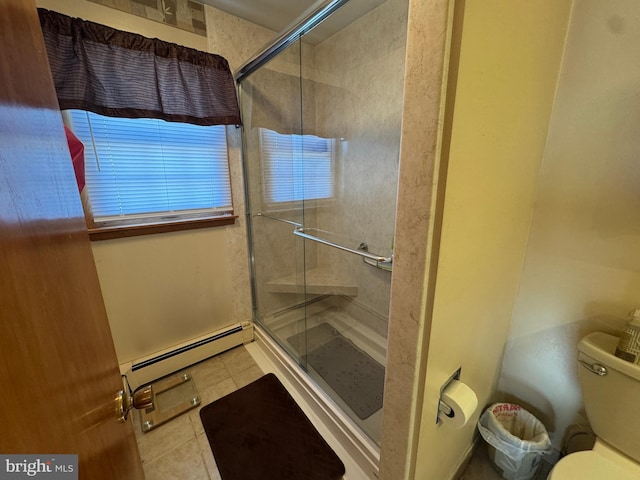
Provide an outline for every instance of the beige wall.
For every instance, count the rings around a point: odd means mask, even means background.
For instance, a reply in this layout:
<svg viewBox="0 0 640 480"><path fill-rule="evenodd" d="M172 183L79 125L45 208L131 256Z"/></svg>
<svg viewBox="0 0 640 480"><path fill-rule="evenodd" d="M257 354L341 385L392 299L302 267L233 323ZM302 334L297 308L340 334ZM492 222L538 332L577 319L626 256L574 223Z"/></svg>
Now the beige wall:
<svg viewBox="0 0 640 480"><path fill-rule="evenodd" d="M438 265L417 456L415 479L451 478L476 434L475 424L480 413L491 400L497 382L502 352L506 340L526 247L538 174L543 154L571 5L571 1L490 0L483 2L467 1L465 13L445 199L440 253ZM479 408L466 426L457 430L446 424L435 424L440 388L458 367L462 367L462 381L468 384L478 395Z"/></svg>
<svg viewBox="0 0 640 480"><path fill-rule="evenodd" d="M555 446L560 448L567 424L584 421L581 396L576 377L576 345L581 337L594 330L620 331L630 310L640 305L640 181L638 124L640 119L639 89L640 69L636 48L640 41L640 4L633 0L576 0L538 189L535 215L500 380L500 390L512 395L535 411L550 429Z"/></svg>
<svg viewBox="0 0 640 480"><path fill-rule="evenodd" d="M244 213L244 204L240 149L240 129L227 127L234 207L239 218L234 226L96 242L92 244L102 290L119 360L124 363L235 322L251 320L251 304ZM99 23L222 55L229 61L233 71L273 36L273 32L228 15L210 7L205 7L209 34L207 38L83 0L37 0L38 6Z"/></svg>

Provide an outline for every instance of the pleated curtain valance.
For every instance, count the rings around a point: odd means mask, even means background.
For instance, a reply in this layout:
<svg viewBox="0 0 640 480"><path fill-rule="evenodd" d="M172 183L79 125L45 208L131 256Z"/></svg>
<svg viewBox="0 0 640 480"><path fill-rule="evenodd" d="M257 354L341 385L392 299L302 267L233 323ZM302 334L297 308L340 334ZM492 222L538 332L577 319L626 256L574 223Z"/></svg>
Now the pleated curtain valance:
<svg viewBox="0 0 640 480"><path fill-rule="evenodd" d="M223 57L156 39L149 38L43 9L38 10L60 109L81 109L108 116L132 118L153 118L199 125L241 124L235 85L228 63Z"/></svg>

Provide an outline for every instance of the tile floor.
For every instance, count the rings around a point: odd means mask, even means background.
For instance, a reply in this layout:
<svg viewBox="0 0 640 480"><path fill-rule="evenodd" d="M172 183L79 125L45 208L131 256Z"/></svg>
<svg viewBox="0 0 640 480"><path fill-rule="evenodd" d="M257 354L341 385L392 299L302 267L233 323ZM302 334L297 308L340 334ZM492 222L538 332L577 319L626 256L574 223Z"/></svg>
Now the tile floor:
<svg viewBox="0 0 640 480"><path fill-rule="evenodd" d="M217 468L199 416L199 410L210 403L260 378L264 373L244 346L240 346L187 368L182 372L190 372L198 390L201 400L200 406L189 411L147 433L142 433L139 413L134 411L133 422L145 474L147 480L171 480L175 479L204 480L222 480ZM492 466L487 453L486 445L480 443L465 471L459 480L498 480L502 477ZM543 467L534 480L545 480L548 469ZM352 478L361 476L357 474Z"/></svg>
<svg viewBox="0 0 640 480"><path fill-rule="evenodd" d="M201 399L201 405L147 433L142 433L139 414L134 411L133 422L145 474L146 480L171 480L175 479L204 480L221 480L199 416L200 408L244 386L261 377L263 373L244 346L240 346L183 370L191 373Z"/></svg>

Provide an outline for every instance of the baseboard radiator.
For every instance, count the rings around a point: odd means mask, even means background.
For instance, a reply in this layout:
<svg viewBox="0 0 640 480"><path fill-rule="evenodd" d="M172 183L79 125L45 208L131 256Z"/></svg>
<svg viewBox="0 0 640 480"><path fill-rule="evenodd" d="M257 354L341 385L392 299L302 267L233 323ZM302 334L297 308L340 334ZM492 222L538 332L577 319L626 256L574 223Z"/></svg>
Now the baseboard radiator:
<svg viewBox="0 0 640 480"><path fill-rule="evenodd" d="M234 324L224 328L176 345L126 364L120 365L121 373L126 375L130 386L134 390L141 386L146 385L158 379L232 348L253 341L253 325L248 322Z"/></svg>

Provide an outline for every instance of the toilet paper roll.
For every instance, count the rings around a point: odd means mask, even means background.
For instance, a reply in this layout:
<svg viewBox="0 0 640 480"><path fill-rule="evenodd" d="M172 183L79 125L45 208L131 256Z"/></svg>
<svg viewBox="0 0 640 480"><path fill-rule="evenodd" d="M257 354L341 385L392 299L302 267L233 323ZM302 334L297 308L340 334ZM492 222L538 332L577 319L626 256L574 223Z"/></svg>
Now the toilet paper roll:
<svg viewBox="0 0 640 480"><path fill-rule="evenodd" d="M457 380L452 380L443 391L441 401L451 408L451 413L447 415L441 413L440 417L444 422L456 428L461 428L466 424L477 408L478 402L477 397L473 390L465 384Z"/></svg>

